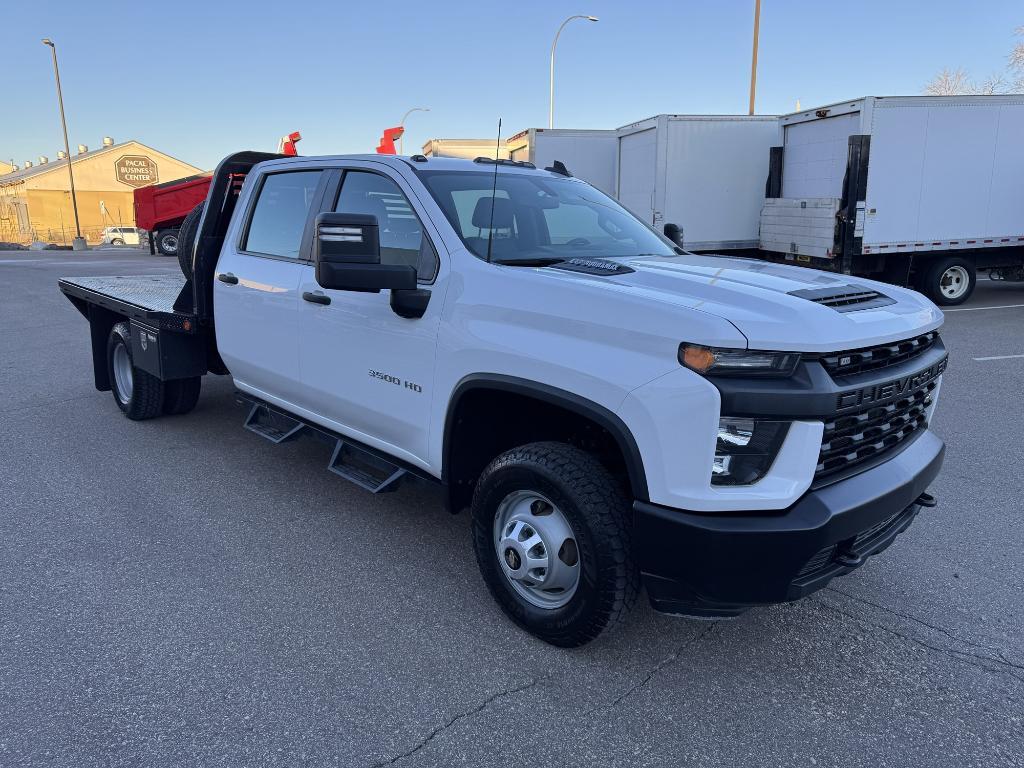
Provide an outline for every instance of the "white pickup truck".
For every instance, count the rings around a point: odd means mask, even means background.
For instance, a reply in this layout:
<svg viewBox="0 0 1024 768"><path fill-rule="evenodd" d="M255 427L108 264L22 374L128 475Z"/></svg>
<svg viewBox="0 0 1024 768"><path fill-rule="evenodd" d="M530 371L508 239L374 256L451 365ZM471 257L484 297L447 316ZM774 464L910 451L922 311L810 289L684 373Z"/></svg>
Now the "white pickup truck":
<svg viewBox="0 0 1024 768"><path fill-rule="evenodd" d="M95 383L133 420L192 410L205 373L229 375L247 408L246 428L277 443L314 433L334 445L327 467L372 492L391 491L405 478L441 483L451 512L470 508L476 555L485 583L508 617L534 635L561 647L585 644L625 614L643 585L655 609L697 617L734 616L752 606L795 600L853 569L891 543L934 498L925 492L943 463L944 444L929 428L947 358L938 330L943 315L914 291L854 278L753 260L691 255L558 164L544 171L527 163L376 156L286 157L245 151L222 161L206 201L182 224L180 252L185 276L64 278L59 287L90 322Z"/></svg>

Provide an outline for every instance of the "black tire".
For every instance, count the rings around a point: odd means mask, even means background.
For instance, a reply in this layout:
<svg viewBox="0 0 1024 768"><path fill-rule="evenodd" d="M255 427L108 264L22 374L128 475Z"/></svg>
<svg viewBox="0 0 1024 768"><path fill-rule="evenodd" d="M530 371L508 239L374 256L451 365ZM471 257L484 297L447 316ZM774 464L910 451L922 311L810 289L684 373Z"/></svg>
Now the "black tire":
<svg viewBox="0 0 1024 768"><path fill-rule="evenodd" d="M619 484L593 456L565 443L539 442L512 449L496 458L483 472L475 488L472 506L474 547L480 571L491 594L512 621L540 639L562 648L584 645L621 620L635 602L639 589L639 575L633 559L631 536L631 506ZM539 493L551 501L571 526L580 565L579 580L570 600L561 607L539 607L524 599L502 568L496 546L495 523L501 502L512 493L526 490Z"/></svg>
<svg viewBox="0 0 1024 768"><path fill-rule="evenodd" d="M124 245L125 241L124 240L120 238L116 238L111 241L112 246L113 245Z"/></svg>
<svg viewBox="0 0 1024 768"><path fill-rule="evenodd" d="M167 229L159 232L155 239L158 252L163 255L168 256L172 256L176 255L178 249L179 233L179 229Z"/></svg>
<svg viewBox="0 0 1024 768"><path fill-rule="evenodd" d="M196 237L198 232L199 221L205 204L200 202L185 218L179 230L178 238L177 257L182 273L188 280L192 280L193 266L192 261Z"/></svg>
<svg viewBox="0 0 1024 768"><path fill-rule="evenodd" d="M121 322L114 325L108 338L107 351L107 364L108 374L114 399L120 409L129 419L136 420L150 419L161 414L164 395L163 381L134 366L132 359L132 350L129 323ZM127 386L123 383L115 370L115 360L119 348L123 348L131 374L131 383Z"/></svg>
<svg viewBox="0 0 1024 768"><path fill-rule="evenodd" d="M195 408L200 394L202 377L198 376L184 379L172 380L164 382L164 392L162 406L162 412L166 415L176 415L187 414Z"/></svg>
<svg viewBox="0 0 1024 768"><path fill-rule="evenodd" d="M971 295L976 285L977 275L974 263L961 257L939 258L927 266L920 275L917 288L939 306L952 306L964 303Z"/></svg>

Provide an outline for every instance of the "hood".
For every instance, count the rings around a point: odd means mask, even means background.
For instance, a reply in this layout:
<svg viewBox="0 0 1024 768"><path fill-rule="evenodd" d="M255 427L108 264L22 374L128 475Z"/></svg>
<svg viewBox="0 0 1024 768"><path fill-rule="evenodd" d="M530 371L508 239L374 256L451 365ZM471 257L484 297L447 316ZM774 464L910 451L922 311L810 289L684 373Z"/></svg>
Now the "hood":
<svg viewBox="0 0 1024 768"><path fill-rule="evenodd" d="M860 348L910 337L940 326L944 317L935 305L917 292L870 280L794 266L775 264L754 259L686 254L672 257L637 257L611 262L629 268L615 273L559 269L557 265L541 270L570 280L601 284L610 289L639 295L649 300L672 303L689 309L713 314L730 322L747 338L749 348L786 351L829 352ZM880 294L879 299L869 296L844 296L862 291ZM700 344L701 339L682 339Z"/></svg>

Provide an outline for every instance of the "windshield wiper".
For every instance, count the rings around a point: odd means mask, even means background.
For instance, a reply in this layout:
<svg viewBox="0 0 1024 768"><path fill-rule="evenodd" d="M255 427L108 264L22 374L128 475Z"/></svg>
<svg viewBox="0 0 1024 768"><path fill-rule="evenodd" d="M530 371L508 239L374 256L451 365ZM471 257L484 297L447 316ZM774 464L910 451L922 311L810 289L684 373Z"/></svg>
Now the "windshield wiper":
<svg viewBox="0 0 1024 768"><path fill-rule="evenodd" d="M492 259L492 263L511 266L538 267L549 266L563 262L565 258L549 257L539 257L528 259Z"/></svg>

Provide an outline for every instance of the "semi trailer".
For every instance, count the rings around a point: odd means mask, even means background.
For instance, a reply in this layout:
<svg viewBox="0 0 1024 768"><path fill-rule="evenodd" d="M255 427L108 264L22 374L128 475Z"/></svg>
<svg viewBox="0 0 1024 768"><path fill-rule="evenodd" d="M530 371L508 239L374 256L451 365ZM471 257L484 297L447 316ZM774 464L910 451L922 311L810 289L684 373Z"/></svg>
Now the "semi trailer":
<svg viewBox="0 0 1024 768"><path fill-rule="evenodd" d="M939 304L951 305L963 303L973 291L979 270L986 270L993 279L1024 281L1024 111L1024 96L865 97L779 117L760 222L760 248L771 259L784 260L916 287Z"/></svg>
<svg viewBox="0 0 1024 768"><path fill-rule="evenodd" d="M691 254L557 163L553 172L526 162L370 155L299 158L245 151L224 159L213 174L207 199L187 216L179 235L182 275L63 277L58 287L88 321L93 381L133 421L184 415L197 406L203 375L231 376L248 431L277 445L310 435L328 442L327 469L372 493L384 493L412 480L439 484L450 511L469 510L476 561L487 588L509 619L543 640L561 646L583 645L623 618L643 587L658 611L706 618L735 616L752 607L798 599L853 571L888 545L936 500L927 491L943 463L944 443L930 428L946 365L941 312L919 292L778 263Z"/></svg>

